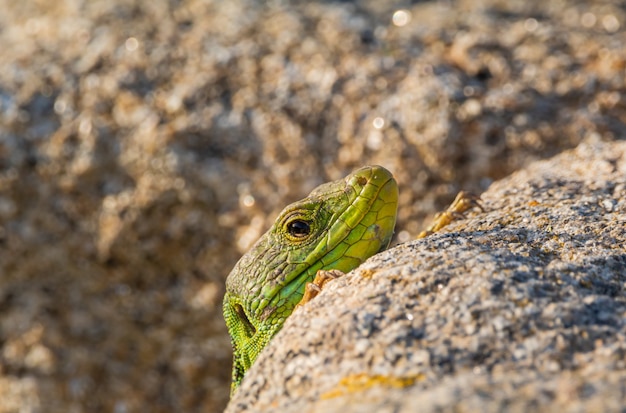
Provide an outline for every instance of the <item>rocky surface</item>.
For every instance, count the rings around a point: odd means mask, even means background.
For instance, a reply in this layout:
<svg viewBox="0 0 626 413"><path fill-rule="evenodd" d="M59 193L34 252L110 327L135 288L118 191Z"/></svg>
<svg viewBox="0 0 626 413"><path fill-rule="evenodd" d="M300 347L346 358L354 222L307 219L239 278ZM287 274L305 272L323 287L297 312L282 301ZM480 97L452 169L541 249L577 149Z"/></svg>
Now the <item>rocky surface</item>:
<svg viewBox="0 0 626 413"><path fill-rule="evenodd" d="M263 411L300 412L413 412L418 405L420 412L456 411L471 412L545 412L622 412L626 403L626 143L608 145L584 144L549 161L539 162L494 184L483 196L485 211L428 238L404 244L373 257L356 270L333 282L314 300L291 316L246 377L226 412Z"/></svg>
<svg viewBox="0 0 626 413"><path fill-rule="evenodd" d="M284 205L299 198L321 182L336 179L363 164L381 164L393 171L402 187L396 243L406 241L418 233L432 213L446 205L461 188L482 192L490 183L532 162L575 146L583 140L612 141L625 137L626 12L620 2L603 0L539 1L368 1L353 2L162 0L0 1L0 343L0 412L66 412L220 411L228 401L231 350L220 310L224 279L238 257L253 243Z"/></svg>

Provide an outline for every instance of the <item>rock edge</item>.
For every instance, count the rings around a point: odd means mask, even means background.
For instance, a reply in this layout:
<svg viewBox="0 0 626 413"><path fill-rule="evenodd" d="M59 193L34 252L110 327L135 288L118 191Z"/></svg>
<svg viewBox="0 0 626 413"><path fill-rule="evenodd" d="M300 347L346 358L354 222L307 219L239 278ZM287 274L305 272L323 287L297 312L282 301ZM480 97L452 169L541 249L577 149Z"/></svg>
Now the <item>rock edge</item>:
<svg viewBox="0 0 626 413"><path fill-rule="evenodd" d="M477 213L426 239L407 243L373 257L358 269L330 284L316 300L294 314L260 357L225 411L340 412L410 412L417 406L424 412L454 409L465 411L621 411L626 400L626 143L584 143L548 161L537 162L490 187L482 196L487 213Z"/></svg>

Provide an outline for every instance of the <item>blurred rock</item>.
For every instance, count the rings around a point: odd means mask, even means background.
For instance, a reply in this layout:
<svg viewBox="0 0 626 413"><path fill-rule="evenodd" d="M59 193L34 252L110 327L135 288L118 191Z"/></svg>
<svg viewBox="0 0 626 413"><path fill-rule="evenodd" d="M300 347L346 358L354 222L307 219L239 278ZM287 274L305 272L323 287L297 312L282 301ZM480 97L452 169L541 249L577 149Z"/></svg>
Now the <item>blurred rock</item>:
<svg viewBox="0 0 626 413"><path fill-rule="evenodd" d="M401 194L397 241L406 241L419 232L432 214L447 204L461 188L481 192L494 180L587 139L610 141L625 136L625 11L618 1L595 0L507 2L498 0L317 2L294 1L256 2L247 0L217 1L62 0L53 2L0 0L0 323L0 412L95 411L220 411L227 403L230 372L230 345L220 310L224 279L236 260L270 224L280 209L325 181L336 179L363 164L381 164L392 170L400 182Z"/></svg>
<svg viewBox="0 0 626 413"><path fill-rule="evenodd" d="M483 196L485 210L437 234L378 254L353 272L329 284L322 294L292 315L249 372L226 412L262 411L301 412L415 412L463 411L467 412L624 411L626 397L626 142L610 144L584 144L549 161L538 162L493 185Z"/></svg>

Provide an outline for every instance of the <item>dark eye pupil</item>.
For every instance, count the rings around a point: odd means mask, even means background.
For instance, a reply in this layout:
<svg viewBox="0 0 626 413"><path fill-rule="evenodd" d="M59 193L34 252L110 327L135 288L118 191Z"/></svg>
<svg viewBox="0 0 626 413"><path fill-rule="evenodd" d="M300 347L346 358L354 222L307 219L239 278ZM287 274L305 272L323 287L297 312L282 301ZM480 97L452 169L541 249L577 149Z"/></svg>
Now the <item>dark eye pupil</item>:
<svg viewBox="0 0 626 413"><path fill-rule="evenodd" d="M288 230L291 235L297 237L302 237L308 235L310 232L310 226L307 222L300 220L294 220L288 224Z"/></svg>

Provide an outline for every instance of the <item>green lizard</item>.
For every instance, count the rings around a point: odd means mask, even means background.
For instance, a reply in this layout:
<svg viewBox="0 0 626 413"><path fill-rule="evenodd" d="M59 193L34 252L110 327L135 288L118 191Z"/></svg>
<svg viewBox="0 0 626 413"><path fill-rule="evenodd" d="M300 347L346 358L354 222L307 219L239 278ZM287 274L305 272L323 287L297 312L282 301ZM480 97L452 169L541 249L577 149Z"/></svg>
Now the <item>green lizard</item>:
<svg viewBox="0 0 626 413"><path fill-rule="evenodd" d="M398 187L391 173L381 166L367 166L354 172L343 179L321 185L315 189L304 199L287 206L281 213L273 225L239 261L228 276L223 306L224 316L233 344L232 394L261 351L278 331L297 305L314 297L326 281L357 267L369 257L387 248L394 231L398 201ZM459 214L477 204L476 199L461 192L451 207L437 217L434 224L418 237L423 237L445 226Z"/></svg>

